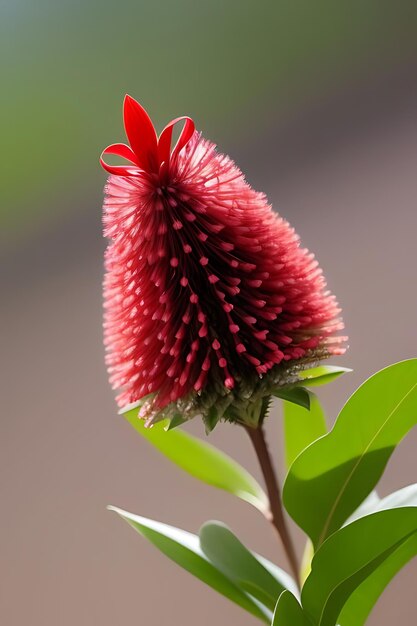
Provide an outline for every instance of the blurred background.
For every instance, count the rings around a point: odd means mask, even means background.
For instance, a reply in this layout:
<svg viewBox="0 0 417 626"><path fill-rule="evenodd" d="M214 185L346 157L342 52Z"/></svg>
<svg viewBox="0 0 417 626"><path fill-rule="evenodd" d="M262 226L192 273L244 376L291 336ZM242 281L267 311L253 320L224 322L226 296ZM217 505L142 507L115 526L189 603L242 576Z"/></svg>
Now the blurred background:
<svg viewBox="0 0 417 626"><path fill-rule="evenodd" d="M101 201L105 176L98 164L98 155L107 144L124 140L121 100L126 91L145 105L159 129L177 115L191 114L200 130L234 158L255 188L266 192L274 206L295 226L305 245L315 252L342 306L351 348L339 362L355 370L320 393L331 423L346 398L366 376L392 362L416 355L417 101L417 5L414 0L286 1L194 1L4 0L0 3L1 133L1 304L2 410L0 426L0 623L9 626L85 626L127 623L154 625L165 623L208 626L214 622L253 626L256 621L165 559L105 508L108 503L194 531L208 518L222 519L254 550L285 563L274 536L255 510L199 483L174 468L143 441L118 416L104 367L101 333L101 288L102 272ZM414 561L395 580L369 620L370 626L417 622ZM416 435L411 435L394 456L380 487L383 494L417 480ZM238 429L225 425L211 439L259 475L249 444ZM280 414L278 405L267 425L280 470ZM202 426L196 422L189 428L204 437Z"/></svg>

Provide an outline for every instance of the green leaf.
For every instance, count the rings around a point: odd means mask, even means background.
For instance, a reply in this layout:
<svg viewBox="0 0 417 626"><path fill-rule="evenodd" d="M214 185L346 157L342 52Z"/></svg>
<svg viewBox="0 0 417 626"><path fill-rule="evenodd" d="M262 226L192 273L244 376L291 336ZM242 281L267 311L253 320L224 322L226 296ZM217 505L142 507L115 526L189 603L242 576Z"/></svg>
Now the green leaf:
<svg viewBox="0 0 417 626"><path fill-rule="evenodd" d="M316 552L312 562L312 570L303 588L302 595L302 605L314 624L318 626L334 626L339 623L343 626L357 626L363 622L378 597L389 580L401 566L417 554L417 507L406 507L379 512L362 518L335 532ZM366 594L371 593L369 598L364 595L362 585L365 585ZM354 616L354 603L358 611L358 616Z"/></svg>
<svg viewBox="0 0 417 626"><path fill-rule="evenodd" d="M311 571L311 566L312 560L314 556L314 547L310 539L307 539L304 549L301 561L300 568L300 575L299 575L301 586L303 586L307 578Z"/></svg>
<svg viewBox="0 0 417 626"><path fill-rule="evenodd" d="M372 513L376 512L381 501L376 491L374 489L360 505L348 519L345 523L346 524L352 523L354 521Z"/></svg>
<svg viewBox="0 0 417 626"><path fill-rule="evenodd" d="M373 491L348 520L346 523L350 523L367 515L380 511L394 508L398 508L408 506L417 506L417 484L412 484L392 493L381 500L375 491Z"/></svg>
<svg viewBox="0 0 417 626"><path fill-rule="evenodd" d="M284 591L279 598L276 606L271 626L312 626L312 624L304 612L296 598L288 591Z"/></svg>
<svg viewBox="0 0 417 626"><path fill-rule="evenodd" d="M166 556L199 579L258 618L269 623L271 618L271 613L264 607L221 572L203 553L200 548L198 536L171 526L129 513L115 507L108 508L115 512L131 525L134 529L147 539Z"/></svg>
<svg viewBox="0 0 417 626"><path fill-rule="evenodd" d="M310 406L310 395L308 391L303 387L295 386L293 387L287 387L279 388L272 392L274 396L286 401L300 406L308 410L309 410Z"/></svg>
<svg viewBox="0 0 417 626"><path fill-rule="evenodd" d="M124 416L134 429L170 460L184 470L196 478L208 484L228 492L250 503L264 513L267 508L267 497L258 483L241 465L213 446L179 429L166 431L166 422L160 422L149 428L145 427L144 422L137 416L138 408L127 410Z"/></svg>
<svg viewBox="0 0 417 626"><path fill-rule="evenodd" d="M417 534L413 534L410 538L403 543L395 550L386 559L353 593L349 598L343 608L339 616L338 621L340 626L364 626L370 613L384 590L395 576L417 553Z"/></svg>
<svg viewBox="0 0 417 626"><path fill-rule="evenodd" d="M345 373L351 372L352 370L348 368L326 365L328 366L320 366L301 371L298 374L301 381L299 384L306 386L320 386L331 382Z"/></svg>
<svg viewBox="0 0 417 626"><path fill-rule="evenodd" d="M395 447L417 422L417 358L395 364L379 372L366 381L351 397L342 410L331 432L316 441L303 451L292 464L284 485L283 498L287 510L300 527L308 534L317 548L323 541L343 524L376 485Z"/></svg>
<svg viewBox="0 0 417 626"><path fill-rule="evenodd" d="M310 410L301 407L284 401L284 431L285 453L286 466L289 468L297 456L309 445L314 441L325 434L327 430L324 412L316 395L309 391L310 399ZM311 541L308 539L305 546L300 566L300 579L303 584L310 572L312 559L314 554L314 548Z"/></svg>
<svg viewBox="0 0 417 626"><path fill-rule="evenodd" d="M232 581L251 595L268 608L273 611L279 596L286 589L296 590L296 585L291 577L285 572L276 567L276 575L272 575L270 569L266 568L260 558L245 547L226 525L216 521L204 524L199 533L201 548L209 560Z"/></svg>
<svg viewBox="0 0 417 626"><path fill-rule="evenodd" d="M324 413L316 396L312 392L308 391L310 399L310 406L309 410L293 403L284 401L284 432L286 464L289 468L297 456L309 445L327 432Z"/></svg>

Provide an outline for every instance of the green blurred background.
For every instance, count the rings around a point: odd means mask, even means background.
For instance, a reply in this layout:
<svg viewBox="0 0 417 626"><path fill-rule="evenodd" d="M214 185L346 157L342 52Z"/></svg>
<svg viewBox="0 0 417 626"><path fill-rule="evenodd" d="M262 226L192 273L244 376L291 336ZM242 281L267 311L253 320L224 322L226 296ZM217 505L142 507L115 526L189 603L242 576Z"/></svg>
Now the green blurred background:
<svg viewBox="0 0 417 626"><path fill-rule="evenodd" d="M255 624L253 620L165 561L104 510L108 502L194 531L210 516L225 520L253 548L279 560L279 549L257 514L175 472L134 436L118 418L104 368L101 338L101 286L102 272L101 201L105 177L97 161L105 145L124 140L121 103L126 92L142 102L160 130L171 118L188 113L201 131L235 159L255 188L266 191L272 203L293 225L316 255L342 305L352 348L342 363L355 369L353 376L322 393L331 418L347 396L365 376L391 362L415 355L417 302L415 291L417 199L417 3L413 0L289 1L155 1L3 0L0 6L0 47L2 164L0 182L1 339L3 412L0 424L0 488L2 496L0 523L0 623L10 626L87 626L119 623L158 624L167 621L187 625L221 623ZM394 583L370 620L370 625L389 626L396 620L411 624L417 621L417 600L412 590L417 570L413 563ZM396 455L382 486L382 492L416 481L415 436ZM227 427L214 434L214 441L257 472L249 447L239 432ZM279 441L279 408L269 424L271 441ZM203 433L199 423L190 425L194 432Z"/></svg>
<svg viewBox="0 0 417 626"><path fill-rule="evenodd" d="M39 226L40 221L59 219L64 209L71 212L88 210L79 203L69 205L68 199L77 194L84 194L100 186L101 174L97 167L97 155L103 147L122 136L120 108L123 94L129 92L145 104L160 129L168 119L181 114L193 115L200 129L212 138L227 144L237 138L245 141L269 131L271 119L282 118L332 90L358 78L366 79L370 73L388 71L414 54L417 48L416 3L353 0L349 2L319 1L238 2L177 0L170 2L111 1L41 0L2 0L0 32L2 49L1 59L2 95L0 108L3 150L1 215L8 231L26 231Z"/></svg>

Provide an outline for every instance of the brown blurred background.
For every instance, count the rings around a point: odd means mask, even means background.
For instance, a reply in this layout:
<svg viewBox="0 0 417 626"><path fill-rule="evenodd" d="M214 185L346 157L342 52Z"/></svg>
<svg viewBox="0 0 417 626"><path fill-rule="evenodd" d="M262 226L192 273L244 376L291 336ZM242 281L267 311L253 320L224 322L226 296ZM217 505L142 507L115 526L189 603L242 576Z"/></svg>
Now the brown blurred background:
<svg viewBox="0 0 417 626"><path fill-rule="evenodd" d="M144 102L159 127L176 115L191 114L202 131L238 162L255 188L266 191L272 203L295 227L304 241L316 254L342 306L351 347L340 363L355 368L353 373L320 392L331 422L346 398L366 376L392 362L416 355L417 101L417 5L414 1L285 2L146 2L4 0L0 7L2 176L1 181L1 306L2 414L0 425L0 623L6 626L86 626L131 623L143 625L229 623L251 626L256 621L165 559L105 508L108 503L194 531L207 519L223 519L252 548L284 564L273 534L254 509L197 482L163 460L118 417L104 368L101 338L101 292L103 241L101 237L100 208L105 177L98 167L98 154L106 144L123 140L121 105L125 91ZM394 581L369 620L370 626L417 622L414 561ZM414 432L395 453L380 488L382 494L417 480ZM211 439L259 475L248 441L235 427L218 427ZM267 426L280 470L280 418L278 405ZM201 424L193 423L190 430L204 436Z"/></svg>

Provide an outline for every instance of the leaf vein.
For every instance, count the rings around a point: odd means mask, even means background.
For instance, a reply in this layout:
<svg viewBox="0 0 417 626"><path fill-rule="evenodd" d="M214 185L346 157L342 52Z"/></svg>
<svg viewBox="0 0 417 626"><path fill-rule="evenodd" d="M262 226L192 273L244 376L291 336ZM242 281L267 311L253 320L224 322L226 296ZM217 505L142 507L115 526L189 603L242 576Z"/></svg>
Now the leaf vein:
<svg viewBox="0 0 417 626"><path fill-rule="evenodd" d="M327 517L318 541L318 546L320 546L325 538L329 527L335 512L340 501L350 481L357 470L369 449L395 413L401 405L413 391L417 386L417 381L400 400L392 410L365 448L363 452L353 467L346 479L333 504Z"/></svg>

